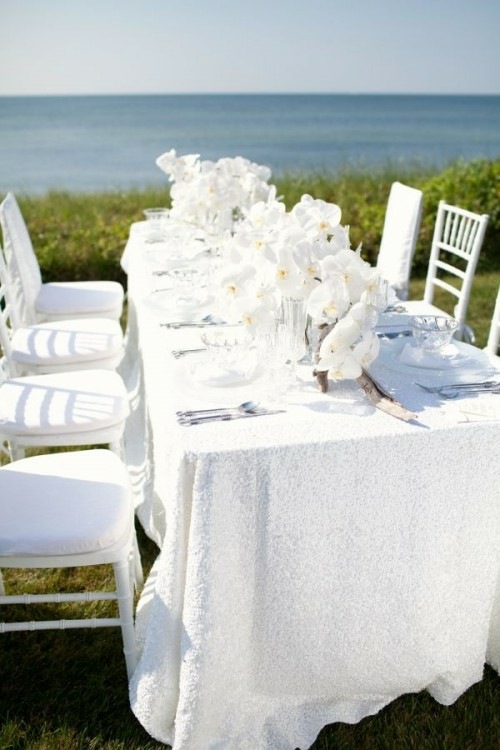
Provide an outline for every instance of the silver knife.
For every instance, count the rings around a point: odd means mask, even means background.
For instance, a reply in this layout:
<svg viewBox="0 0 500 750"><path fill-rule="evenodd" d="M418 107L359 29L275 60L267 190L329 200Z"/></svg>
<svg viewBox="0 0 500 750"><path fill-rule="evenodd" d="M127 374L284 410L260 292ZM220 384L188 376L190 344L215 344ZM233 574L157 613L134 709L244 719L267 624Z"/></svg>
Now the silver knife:
<svg viewBox="0 0 500 750"><path fill-rule="evenodd" d="M261 416L266 416L285 413L285 410L266 410L244 413L225 413L205 415L199 416L195 418L185 417L178 417L178 423L183 426L188 426L211 422L231 421L237 419L242 419Z"/></svg>
<svg viewBox="0 0 500 750"><path fill-rule="evenodd" d="M208 350L205 348L191 348L193 349L173 350L172 349L171 354L174 358L178 359L187 355L187 354L203 352L204 352Z"/></svg>

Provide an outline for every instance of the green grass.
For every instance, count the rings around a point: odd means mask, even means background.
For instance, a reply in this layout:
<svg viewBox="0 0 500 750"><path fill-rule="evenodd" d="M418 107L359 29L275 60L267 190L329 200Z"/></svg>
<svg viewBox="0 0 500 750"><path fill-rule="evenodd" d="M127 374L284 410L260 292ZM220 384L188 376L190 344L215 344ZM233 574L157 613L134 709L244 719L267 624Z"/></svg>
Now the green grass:
<svg viewBox="0 0 500 750"><path fill-rule="evenodd" d="M157 750L166 746L153 740L141 727L130 710L120 635L117 629L20 633L10 633L0 636L0 750ZM440 706L425 692L400 697L376 715L353 725L336 724L323 728L311 750L497 750L500 746L500 677L487 667L482 681L472 687L450 707ZM6 575L6 585L22 584L33 592L63 586L67 591L83 586L111 586L111 571L107 566L63 572L43 571L33 574L9 571ZM149 569L157 553L155 545L140 533L140 545L145 571ZM63 616L76 616L76 605L66 605ZM100 604L100 616L111 614L111 604ZM15 619L27 616L12 606L9 616L15 611ZM47 606L39 608L39 615L46 615Z"/></svg>
<svg viewBox="0 0 500 750"><path fill-rule="evenodd" d="M142 729L130 710L120 635L116 629L51 632L11 633L0 636L0 750L156 750L163 747ZM497 288L500 284L499 200L500 174L499 161L474 165L456 165L436 175L412 170L404 175L391 168L380 174L288 175L277 186L290 207L305 192L339 203L344 209L343 222L352 225L353 244L363 240L363 251L371 261L379 241L389 186L394 178L424 188L427 203L419 252L425 258L437 201L441 198L491 214L486 253L475 279L470 303L468 323L475 329L479 347L485 345ZM115 278L125 281L118 262L126 242L130 221L141 220L143 207L168 204L168 190L153 190L92 196L54 193L41 197L22 197L20 201L46 278ZM354 725L336 724L322 730L312 750L500 750L500 677L487 667L482 681L471 687L452 707L441 706L424 692L399 698L375 716ZM7 586L21 585L36 593L48 588L111 587L111 568L103 567L70 571L8 572L5 577ZM140 532L139 538L145 573L150 569L158 548ZM420 298L423 290L422 264L418 254L410 296ZM76 616L76 605L67 605L57 612ZM111 604L99 604L99 615L111 614ZM18 607L9 609L9 616L24 618Z"/></svg>

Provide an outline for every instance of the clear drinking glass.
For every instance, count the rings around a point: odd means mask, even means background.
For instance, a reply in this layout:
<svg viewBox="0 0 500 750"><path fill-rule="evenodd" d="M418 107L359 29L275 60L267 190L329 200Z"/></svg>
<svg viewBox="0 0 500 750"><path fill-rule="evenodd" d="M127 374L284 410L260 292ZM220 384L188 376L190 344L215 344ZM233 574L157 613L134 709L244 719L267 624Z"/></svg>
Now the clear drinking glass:
<svg viewBox="0 0 500 750"><path fill-rule="evenodd" d="M274 321L273 323L257 328L256 343L259 360L265 372L264 393L264 399L273 402L281 402L292 381L293 371L295 364L290 362L290 333L285 324L279 321Z"/></svg>
<svg viewBox="0 0 500 750"><path fill-rule="evenodd" d="M169 214L169 210L165 208L156 207L144 209L143 213L147 220L147 242L162 242L166 236L166 221Z"/></svg>

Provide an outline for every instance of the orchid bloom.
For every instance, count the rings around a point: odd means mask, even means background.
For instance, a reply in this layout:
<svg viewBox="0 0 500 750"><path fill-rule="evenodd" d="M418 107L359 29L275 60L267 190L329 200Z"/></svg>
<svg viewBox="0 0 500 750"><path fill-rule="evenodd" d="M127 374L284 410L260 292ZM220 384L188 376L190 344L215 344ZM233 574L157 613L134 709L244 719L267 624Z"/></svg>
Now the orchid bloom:
<svg viewBox="0 0 500 750"><path fill-rule="evenodd" d="M322 322L333 323L343 317L349 309L350 300L346 286L338 274L328 277L326 277L324 281L313 289L309 296L307 306L308 313L317 324Z"/></svg>
<svg viewBox="0 0 500 750"><path fill-rule="evenodd" d="M310 195L304 194L299 203L294 206L291 212L292 216L303 229L308 236L314 238L325 237L331 234L340 222L341 218L341 210L337 205L326 202L320 199L313 199Z"/></svg>
<svg viewBox="0 0 500 750"><path fill-rule="evenodd" d="M293 257L293 248L287 243L286 243L278 249L278 261L275 270L275 284L284 296L294 297L298 299L306 297L306 288L302 274Z"/></svg>
<svg viewBox="0 0 500 750"><path fill-rule="evenodd" d="M370 363L374 361L378 355L380 350L380 340L377 335L372 332L364 334L363 338L354 347L352 351L353 355L360 365L363 368L367 367Z"/></svg>
<svg viewBox="0 0 500 750"><path fill-rule="evenodd" d="M248 264L243 266L233 266L222 270L219 280L219 285L221 289L223 299L228 302L232 302L245 294L249 284L254 282L256 272L253 266Z"/></svg>
<svg viewBox="0 0 500 750"><path fill-rule="evenodd" d="M171 150L159 156L156 160L157 166L168 175L171 182L186 180L190 178L199 171L200 164L199 162L200 154L193 154L177 157L175 149Z"/></svg>
<svg viewBox="0 0 500 750"><path fill-rule="evenodd" d="M327 362L322 360L315 366L318 371L327 371L330 378L336 381L346 379L355 379L361 376L362 372L362 367L349 349L342 349L337 354L332 356Z"/></svg>

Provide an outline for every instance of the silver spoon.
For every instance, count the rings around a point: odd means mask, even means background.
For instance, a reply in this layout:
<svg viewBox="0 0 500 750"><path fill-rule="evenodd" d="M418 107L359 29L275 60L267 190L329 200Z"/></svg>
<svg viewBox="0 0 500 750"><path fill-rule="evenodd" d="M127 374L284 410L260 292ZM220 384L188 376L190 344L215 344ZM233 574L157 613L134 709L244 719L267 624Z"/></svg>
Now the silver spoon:
<svg viewBox="0 0 500 750"><path fill-rule="evenodd" d="M182 411L177 411L176 414L179 417L197 417L198 415L209 414L228 414L237 412L246 413L251 413L259 407L259 402L253 401L247 401L235 407L217 407L210 409L205 409Z"/></svg>

